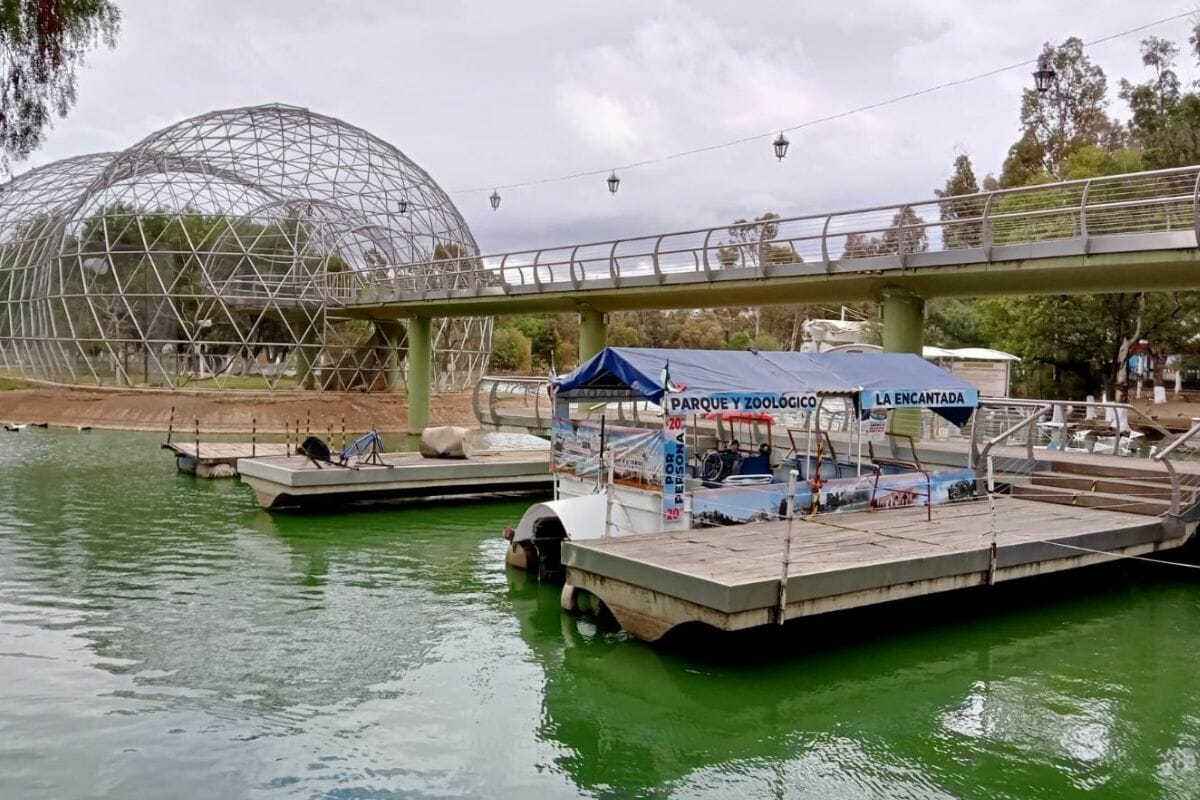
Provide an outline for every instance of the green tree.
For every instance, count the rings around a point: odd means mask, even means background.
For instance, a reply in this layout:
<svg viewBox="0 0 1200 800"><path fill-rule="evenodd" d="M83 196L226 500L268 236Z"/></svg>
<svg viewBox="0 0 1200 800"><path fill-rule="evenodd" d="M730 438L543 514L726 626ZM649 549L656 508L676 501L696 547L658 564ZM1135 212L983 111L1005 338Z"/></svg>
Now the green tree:
<svg viewBox="0 0 1200 800"><path fill-rule="evenodd" d="M894 214L890 224L879 236L857 233L847 235L843 248L843 259L928 251L928 234L923 219L909 206L905 206Z"/></svg>
<svg viewBox="0 0 1200 800"><path fill-rule="evenodd" d="M775 336L765 331L755 334L750 329L741 329L731 334L723 349L732 350L779 350L779 343Z"/></svg>
<svg viewBox="0 0 1200 800"><path fill-rule="evenodd" d="M556 370L561 373L574 368L578 363L578 346L574 341L563 339L558 344L555 351L555 360Z"/></svg>
<svg viewBox="0 0 1200 800"><path fill-rule="evenodd" d="M763 306L760 311L761 332L771 335L781 348L794 351L800 348L804 320L817 316L819 312L815 306L802 304ZM777 349L775 348L758 348L762 349Z"/></svg>
<svg viewBox="0 0 1200 800"><path fill-rule="evenodd" d="M1132 141L1143 147L1152 146L1181 100L1181 84L1174 68L1179 49L1174 43L1156 36L1151 36L1141 42L1142 64L1154 71L1151 80L1135 85L1123 77L1120 82L1119 97L1127 102L1132 115L1128 125Z"/></svg>
<svg viewBox="0 0 1200 800"><path fill-rule="evenodd" d="M1143 150L1135 148L1121 148L1114 150L1107 150L1095 145L1086 145L1072 152L1067 158L1063 166L1063 179L1070 180L1115 175L1144 170ZM1095 187L1094 191L1104 192L1103 184ZM1094 197L1089 197L1089 205L1098 202ZM1128 188L1123 188L1123 192L1128 192Z"/></svg>
<svg viewBox="0 0 1200 800"><path fill-rule="evenodd" d="M109 0L6 0L0 3L0 155L4 160L25 158L41 143L54 115L65 116L76 101L76 72L87 52L101 42L113 47L120 22L119 9Z"/></svg>
<svg viewBox="0 0 1200 800"><path fill-rule="evenodd" d="M608 344L617 347L640 347L644 345L641 331L633 324L624 320L617 320L610 323L608 334Z"/></svg>
<svg viewBox="0 0 1200 800"><path fill-rule="evenodd" d="M1107 79L1101 67L1092 63L1084 51L1082 40L1071 36L1058 47L1045 43L1040 58L1055 70L1056 79L1044 94L1029 87L1023 92L1020 109L1021 136L1012 147L1002 169L1001 183L1006 187L1024 185L1041 172L1059 179L1065 159L1074 149L1091 144L1107 148L1118 146L1122 139L1122 129L1107 114Z"/></svg>
<svg viewBox="0 0 1200 800"><path fill-rule="evenodd" d="M790 243L775 243L779 233L779 214L768 210L752 220L736 219L727 230L728 240L718 248L718 261L723 268L741 267L756 268L764 264L802 263L803 259ZM743 317L752 320L755 336L760 332L762 309L758 307L737 307L715 310L715 314L728 336Z"/></svg>
<svg viewBox="0 0 1200 800"><path fill-rule="evenodd" d="M1182 93L1181 83L1175 70L1175 60L1180 49L1171 42L1152 36L1142 42L1142 62L1153 73L1149 80L1136 84L1122 79L1120 95L1130 107L1129 133L1133 143L1145 149L1145 167L1162 168L1191 165L1200 161L1200 99L1195 92ZM1200 22L1196 22L1189 40L1193 54L1200 58Z"/></svg>
<svg viewBox="0 0 1200 800"><path fill-rule="evenodd" d="M981 246L982 242L982 226L978 219L982 216L984 201L983 197L973 197L954 199L965 195L977 195L980 190L969 156L965 154L956 157L951 175L942 189L935 190L936 195L943 201L939 205L939 213L942 224L943 248L956 249Z"/></svg>
<svg viewBox="0 0 1200 800"><path fill-rule="evenodd" d="M531 340L514 327L503 327L494 331L492 339L492 348L490 364L491 368L502 371L528 372L531 368Z"/></svg>
<svg viewBox="0 0 1200 800"><path fill-rule="evenodd" d="M1146 164L1148 168L1165 168L1191 165L1200 162L1200 98L1194 93L1187 93L1165 119L1153 137L1149 140L1146 150Z"/></svg>
<svg viewBox="0 0 1200 800"><path fill-rule="evenodd" d="M948 348L987 346L990 341L981 326L981 317L975 301L959 299L936 299L927 302L926 339L930 345Z"/></svg>
<svg viewBox="0 0 1200 800"><path fill-rule="evenodd" d="M617 312L610 316L610 323L613 328L628 326L639 333L640 340L637 346L658 347L676 347L683 318L681 314L686 312L645 310L639 311Z"/></svg>
<svg viewBox="0 0 1200 800"><path fill-rule="evenodd" d="M1194 330L1200 315L1200 304L1195 293L1126 293L1122 294L1020 297L990 299L979 302L980 328L988 342L1022 357L1027 380L1026 391L1035 396L1079 397L1102 386L1114 398L1128 397L1128 359L1133 342L1148 341L1152 350L1164 353L1177 349Z"/></svg>
<svg viewBox="0 0 1200 800"><path fill-rule="evenodd" d="M756 267L763 263L786 263L791 260L792 250L785 246L772 247L770 243L776 239L779 229L778 223L779 215L769 211L751 220L738 219L727 229L728 241L718 249L718 259L722 267L728 268L733 266Z"/></svg>
<svg viewBox="0 0 1200 800"><path fill-rule="evenodd" d="M554 318L550 316L538 316L536 317L519 317L512 320L511 326L522 333L531 343L532 365L541 368L548 368L555 359L556 350L562 340L561 334Z"/></svg>
<svg viewBox="0 0 1200 800"><path fill-rule="evenodd" d="M717 349L722 347L727 339L727 335L720 324L713 315L701 312L690 312L685 314L678 332L677 343L671 346L693 349Z"/></svg>

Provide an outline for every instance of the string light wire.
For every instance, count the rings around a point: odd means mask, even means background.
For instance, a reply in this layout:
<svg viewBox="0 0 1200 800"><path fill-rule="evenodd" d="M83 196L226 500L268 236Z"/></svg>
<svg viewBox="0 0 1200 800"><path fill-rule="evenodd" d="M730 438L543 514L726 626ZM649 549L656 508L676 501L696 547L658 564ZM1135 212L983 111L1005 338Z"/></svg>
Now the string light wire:
<svg viewBox="0 0 1200 800"><path fill-rule="evenodd" d="M731 140L616 166L593 169L557 176L512 183L453 190L451 194L462 194L501 189L516 189L562 182L601 175L617 170L627 171L771 138L781 132L793 132L895 104L954 87L974 82L1007 72L1037 64L1039 56L969 75L795 124L789 127L775 128L768 132L750 135ZM1171 22L1195 15L1197 11L1187 11L1145 23L1141 25L1085 42L1085 49Z"/></svg>

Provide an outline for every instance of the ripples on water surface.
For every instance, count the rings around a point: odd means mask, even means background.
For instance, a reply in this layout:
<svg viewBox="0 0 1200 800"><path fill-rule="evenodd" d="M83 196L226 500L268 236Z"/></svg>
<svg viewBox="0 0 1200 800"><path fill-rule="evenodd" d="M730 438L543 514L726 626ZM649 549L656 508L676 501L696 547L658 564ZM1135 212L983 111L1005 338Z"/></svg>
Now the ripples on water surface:
<svg viewBox="0 0 1200 800"><path fill-rule="evenodd" d="M459 504L325 516L271 515L257 509L248 489L232 482L202 482L176 474L154 435L30 431L0 435L0 798L738 797L861 798L1200 797L1200 582L1161 567L1100 573L1106 588L810 649L804 641L761 642L722 660L653 649L559 613L557 591L504 573L499 530L519 517L523 503Z"/></svg>

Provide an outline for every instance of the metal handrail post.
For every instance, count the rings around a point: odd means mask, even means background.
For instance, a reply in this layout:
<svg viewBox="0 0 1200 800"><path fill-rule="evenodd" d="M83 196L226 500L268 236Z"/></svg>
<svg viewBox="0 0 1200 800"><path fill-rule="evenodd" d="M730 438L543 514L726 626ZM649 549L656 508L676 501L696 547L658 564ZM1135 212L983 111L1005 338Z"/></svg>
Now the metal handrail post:
<svg viewBox="0 0 1200 800"><path fill-rule="evenodd" d="M976 469L979 462L978 441L979 419L981 406L977 407L971 422L971 434L968 453L968 468L972 469Z"/></svg>
<svg viewBox="0 0 1200 800"><path fill-rule="evenodd" d="M901 266L902 268L907 266L907 248L905 240L906 218L906 212L911 211L911 205L906 205L901 207L897 215L897 248Z"/></svg>
<svg viewBox="0 0 1200 800"><path fill-rule="evenodd" d="M497 423L496 404L496 398L500 384L499 381L493 381L489 394L489 405L488 403L490 421L493 425Z"/></svg>
<svg viewBox="0 0 1200 800"><path fill-rule="evenodd" d="M544 251L539 250L535 256L532 266L532 272L534 283L538 290L542 290L542 283L539 272L539 265L540 259ZM524 280L522 280L522 285L524 285ZM550 278L554 278L552 274Z"/></svg>
<svg viewBox="0 0 1200 800"><path fill-rule="evenodd" d="M979 455L979 463L985 463L993 447L1002 442L1014 434L1038 421L1048 411L1052 410L1052 403L1044 403L1036 409L1034 413L988 441ZM1030 460L1032 460L1032 450L1031 445L1028 451Z"/></svg>
<svg viewBox="0 0 1200 800"><path fill-rule="evenodd" d="M1089 237L1087 229L1087 207L1090 189L1093 183L1092 179L1088 179L1084 186L1081 198L1080 211L1080 235L1083 253L1086 256L1089 252Z"/></svg>
<svg viewBox="0 0 1200 800"><path fill-rule="evenodd" d="M711 281L712 275L712 268L710 258L710 241L714 230L711 229L706 232L703 245L702 244L703 256L702 264L704 272L707 279Z"/></svg>
<svg viewBox="0 0 1200 800"><path fill-rule="evenodd" d="M1180 479L1173 465L1169 459L1162 459L1161 462L1167 471L1171 481L1171 498L1169 507L1167 513L1171 516L1178 516L1180 507L1181 487Z"/></svg>
<svg viewBox="0 0 1200 800"><path fill-rule="evenodd" d="M507 261L509 256L507 254L501 257L501 258L498 270L501 286L506 295L511 292L512 284L506 277L505 271Z"/></svg>
<svg viewBox="0 0 1200 800"><path fill-rule="evenodd" d="M1194 185L1193 194L1193 229L1197 246L1200 246L1200 171L1198 171Z"/></svg>
<svg viewBox="0 0 1200 800"><path fill-rule="evenodd" d="M1025 435L1026 441L1026 456L1028 460L1033 461L1033 442L1034 438L1032 429L1027 430ZM1044 411L1036 414L1034 418L1035 420L1040 421L1046 412Z"/></svg>
<svg viewBox="0 0 1200 800"><path fill-rule="evenodd" d="M759 231L759 240L757 246L758 251L757 260L757 270L760 277L768 277L767 260L766 256L767 254L766 235L770 222L768 221L762 224Z"/></svg>
<svg viewBox="0 0 1200 800"><path fill-rule="evenodd" d="M482 416L482 409L480 403L480 395L481 389L486 377L481 377L476 383L472 398L472 407L477 420L481 423L485 421Z"/></svg>
<svg viewBox="0 0 1200 800"><path fill-rule="evenodd" d="M1171 501L1168 513L1173 516L1178 515L1180 509L1181 493L1181 480L1171 461L1168 457L1180 446L1189 440L1200 431L1200 423L1196 423L1186 432L1161 451L1154 454L1152 460L1162 463L1166 469L1171 480L1172 490Z"/></svg>
<svg viewBox="0 0 1200 800"><path fill-rule="evenodd" d="M569 272L572 284L576 289L581 288L584 280L586 280L586 270L580 266L580 275L576 277L576 256L580 246L576 246L572 251L570 258L570 263Z"/></svg>
<svg viewBox="0 0 1200 800"><path fill-rule="evenodd" d="M789 580L790 564L790 554L793 537L795 502L795 495L799 472L794 469L789 471L786 500L786 513L787 525L782 562L782 567L778 598L777 623L781 625L785 622L787 601L787 585Z"/></svg>
<svg viewBox="0 0 1200 800"><path fill-rule="evenodd" d="M828 233L833 214L828 214L825 218L821 236L821 249L824 266L826 273L830 272L832 267L832 262L829 255L828 244Z"/></svg>
<svg viewBox="0 0 1200 800"><path fill-rule="evenodd" d="M992 259L993 241L993 231L991 211L996 194L993 192L988 194L983 210L982 215L981 248L982 247L985 261L989 263Z"/></svg>

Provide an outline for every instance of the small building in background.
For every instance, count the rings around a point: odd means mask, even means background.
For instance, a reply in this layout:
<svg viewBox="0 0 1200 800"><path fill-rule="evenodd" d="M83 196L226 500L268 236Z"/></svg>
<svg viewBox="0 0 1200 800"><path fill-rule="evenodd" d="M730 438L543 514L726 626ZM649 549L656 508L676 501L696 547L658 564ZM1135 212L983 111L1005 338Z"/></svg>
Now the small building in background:
<svg viewBox="0 0 1200 800"><path fill-rule="evenodd" d="M922 353L924 357L977 387L982 397L1008 397L1011 386L1011 368L1013 363L1021 360L1015 355L994 349L973 347L953 349L925 346ZM881 347L870 343L871 327L869 320L837 319L808 319L802 326L802 351L821 352L837 351L848 352L881 351Z"/></svg>

